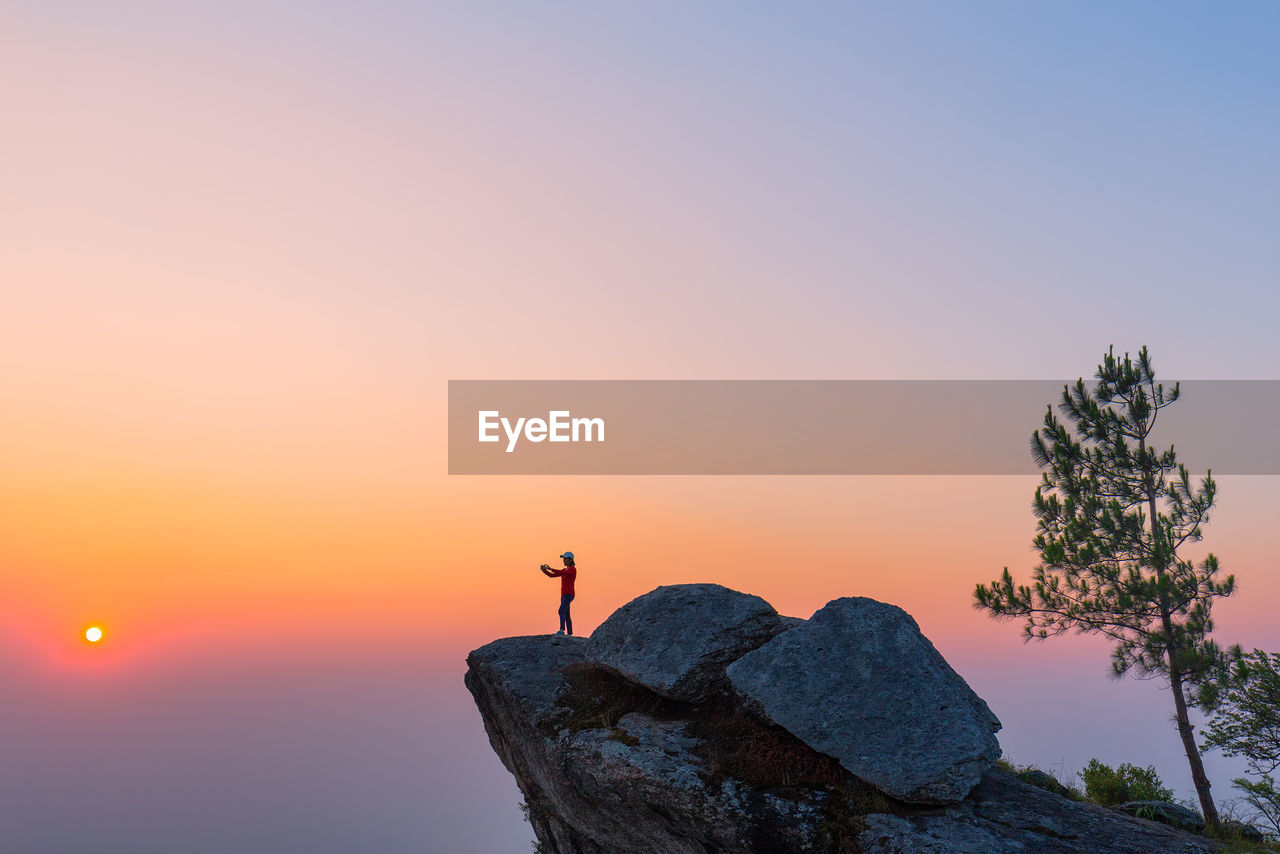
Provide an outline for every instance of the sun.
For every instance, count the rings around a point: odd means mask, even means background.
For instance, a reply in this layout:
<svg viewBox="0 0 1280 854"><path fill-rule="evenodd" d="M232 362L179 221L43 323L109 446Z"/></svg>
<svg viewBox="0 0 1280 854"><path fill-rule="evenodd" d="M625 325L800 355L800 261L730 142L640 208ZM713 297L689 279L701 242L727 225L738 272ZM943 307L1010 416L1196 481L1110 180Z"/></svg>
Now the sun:
<svg viewBox="0 0 1280 854"><path fill-rule="evenodd" d="M101 641L103 637L103 630L97 626L91 626L85 630L84 634L85 640L91 643L97 643Z"/></svg>

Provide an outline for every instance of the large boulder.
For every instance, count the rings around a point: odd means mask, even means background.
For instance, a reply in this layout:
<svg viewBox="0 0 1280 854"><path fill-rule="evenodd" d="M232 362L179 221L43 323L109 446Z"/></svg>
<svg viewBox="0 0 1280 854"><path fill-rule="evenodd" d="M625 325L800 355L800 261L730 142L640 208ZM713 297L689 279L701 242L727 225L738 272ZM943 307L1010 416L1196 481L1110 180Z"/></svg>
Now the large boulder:
<svg viewBox="0 0 1280 854"><path fill-rule="evenodd" d="M754 709L819 751L837 759L846 769L894 798L913 803L945 804L961 801L1002 753L994 734L1001 726L988 707L947 663L904 610L869 598L852 597L833 600L806 621L739 659L726 669L733 686Z"/></svg>
<svg viewBox="0 0 1280 854"><path fill-rule="evenodd" d="M765 599L709 583L661 586L619 608L592 633L586 653L593 661L665 697L695 702L726 691L725 667L744 654L760 646L799 621L781 617Z"/></svg>
<svg viewBox="0 0 1280 854"><path fill-rule="evenodd" d="M866 854L992 854L1006 852L1046 854L1205 854L1221 849L1219 843L1105 808L1072 802L992 769L960 804L923 808L900 803L858 780L837 762L779 728L718 697L706 703L677 702L590 663L585 639L542 635L501 639L470 653L466 678L493 748L519 785L540 851L555 854L783 854L862 851ZM821 669L829 660L817 657L810 666Z"/></svg>
<svg viewBox="0 0 1280 854"><path fill-rule="evenodd" d="M540 850L552 854L706 854L712 852L779 854L828 851L835 832L852 841L852 828L829 828L824 806L833 795L823 790L753 785L723 773L724 757L738 746L725 742L710 751L704 739L689 733L713 731L716 725L700 717L674 718L672 711L690 712L688 705L665 699L586 662L584 638L531 636L500 639L470 653L465 681L474 698L493 749L517 781ZM820 765L824 757L802 757L808 765ZM807 749L795 741L790 747L801 752Z"/></svg>

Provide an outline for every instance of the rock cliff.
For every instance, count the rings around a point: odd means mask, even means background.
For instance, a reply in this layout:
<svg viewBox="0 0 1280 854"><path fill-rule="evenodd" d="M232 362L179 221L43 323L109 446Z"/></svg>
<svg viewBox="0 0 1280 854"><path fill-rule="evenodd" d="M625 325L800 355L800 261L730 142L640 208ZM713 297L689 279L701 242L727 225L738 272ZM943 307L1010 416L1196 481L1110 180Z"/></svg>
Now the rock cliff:
<svg viewBox="0 0 1280 854"><path fill-rule="evenodd" d="M541 852L557 854L729 854L733 852L866 852L870 854L1001 854L1005 852L1115 852L1119 854L1189 854L1219 850L1210 840L1108 809L1071 801L998 771L997 718L936 650L905 611L861 597L835 600L806 621L779 616L764 600L711 584L662 587L620 608L588 639L558 636L513 637L496 641L470 653L466 679L495 752L518 781Z"/></svg>

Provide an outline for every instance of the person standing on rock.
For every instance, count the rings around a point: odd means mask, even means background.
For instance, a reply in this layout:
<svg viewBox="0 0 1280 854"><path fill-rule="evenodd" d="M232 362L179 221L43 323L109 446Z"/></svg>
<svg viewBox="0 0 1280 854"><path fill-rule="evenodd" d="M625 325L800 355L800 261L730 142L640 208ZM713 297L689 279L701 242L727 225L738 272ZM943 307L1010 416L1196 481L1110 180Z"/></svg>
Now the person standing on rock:
<svg viewBox="0 0 1280 854"><path fill-rule="evenodd" d="M552 569L548 564L541 564L540 569L545 576L561 578L561 592L559 612L560 630L555 634L573 636L572 623L570 615L570 604L575 596L575 587L576 571L573 552L567 551L560 556L564 563L564 569Z"/></svg>

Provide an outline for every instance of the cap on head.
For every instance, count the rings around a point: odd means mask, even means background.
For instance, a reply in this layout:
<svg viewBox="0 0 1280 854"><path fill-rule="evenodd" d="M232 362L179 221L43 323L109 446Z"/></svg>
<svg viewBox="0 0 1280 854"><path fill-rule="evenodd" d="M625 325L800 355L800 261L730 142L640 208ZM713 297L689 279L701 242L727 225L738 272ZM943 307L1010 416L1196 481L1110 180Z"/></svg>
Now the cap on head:
<svg viewBox="0 0 1280 854"><path fill-rule="evenodd" d="M573 560L574 559L574 555L571 551L567 551L560 556L561 558Z"/></svg>

